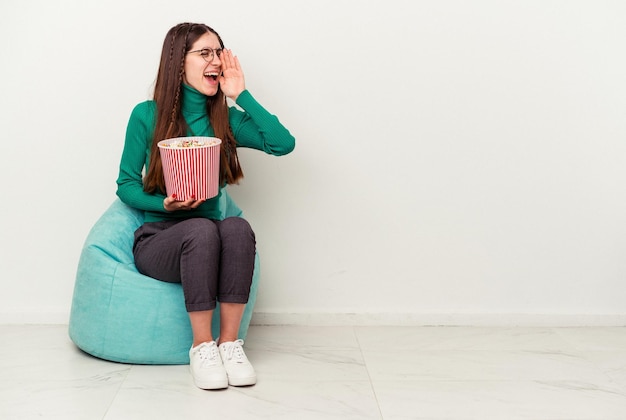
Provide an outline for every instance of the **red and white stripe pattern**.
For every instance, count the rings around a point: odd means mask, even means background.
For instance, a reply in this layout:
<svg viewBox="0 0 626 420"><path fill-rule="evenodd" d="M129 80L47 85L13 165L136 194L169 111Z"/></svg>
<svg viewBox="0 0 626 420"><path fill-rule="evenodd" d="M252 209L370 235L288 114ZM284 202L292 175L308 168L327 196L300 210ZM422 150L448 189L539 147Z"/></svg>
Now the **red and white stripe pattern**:
<svg viewBox="0 0 626 420"><path fill-rule="evenodd" d="M219 188L219 169L221 140L214 137L184 137L164 140L158 143L161 157L166 187L166 192L169 197L175 194L177 200L182 201L195 197L195 199L208 199L217 195ZM195 141L203 144L187 147L177 147L182 141Z"/></svg>

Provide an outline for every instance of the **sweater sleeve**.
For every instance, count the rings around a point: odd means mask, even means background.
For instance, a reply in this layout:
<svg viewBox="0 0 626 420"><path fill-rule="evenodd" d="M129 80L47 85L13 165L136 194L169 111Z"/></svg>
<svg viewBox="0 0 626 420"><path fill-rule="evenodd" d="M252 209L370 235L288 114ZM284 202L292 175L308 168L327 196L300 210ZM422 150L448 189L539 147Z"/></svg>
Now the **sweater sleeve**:
<svg viewBox="0 0 626 420"><path fill-rule="evenodd" d="M155 104L150 100L137 105L133 110L129 119L119 170L117 194L120 199L129 206L142 210L153 211L164 211L163 202L165 196L161 194L150 194L145 192L143 188L143 178L144 168L147 164L154 127L155 113Z"/></svg>
<svg viewBox="0 0 626 420"><path fill-rule="evenodd" d="M291 134L281 123L276 116L272 115L261 105L256 100L246 89L238 97L236 103L244 110L241 111L235 108L230 108L230 121L237 144L241 147L246 147L261 150L269 154L278 156L290 153L295 147L295 139Z"/></svg>

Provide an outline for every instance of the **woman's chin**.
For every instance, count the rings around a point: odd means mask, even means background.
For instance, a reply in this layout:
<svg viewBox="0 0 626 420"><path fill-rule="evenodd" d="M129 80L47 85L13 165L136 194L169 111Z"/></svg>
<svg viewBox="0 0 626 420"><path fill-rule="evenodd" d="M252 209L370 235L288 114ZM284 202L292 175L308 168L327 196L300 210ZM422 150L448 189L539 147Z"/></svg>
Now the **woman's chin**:
<svg viewBox="0 0 626 420"><path fill-rule="evenodd" d="M202 93L206 96L215 96L217 92L217 87L214 87L210 88L203 88L201 92Z"/></svg>

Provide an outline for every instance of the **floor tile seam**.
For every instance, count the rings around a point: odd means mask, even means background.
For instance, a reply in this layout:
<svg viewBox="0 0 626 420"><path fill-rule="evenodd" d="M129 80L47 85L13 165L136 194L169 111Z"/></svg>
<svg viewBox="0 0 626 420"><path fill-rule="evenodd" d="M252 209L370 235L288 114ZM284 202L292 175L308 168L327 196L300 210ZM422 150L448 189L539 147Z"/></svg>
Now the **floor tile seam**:
<svg viewBox="0 0 626 420"><path fill-rule="evenodd" d="M128 388L124 388L124 386L127 381L134 366L132 363L126 371L125 375L122 381L119 383L115 392L106 408L102 417L102 420L106 420L108 414L113 405L114 405L120 394L120 392Z"/></svg>
<svg viewBox="0 0 626 420"><path fill-rule="evenodd" d="M361 359L363 360L364 367L367 374L369 385L375 401L381 419L384 420L384 417L378 395L374 387L371 374L365 358L359 337L356 327L353 327L352 329L354 337L358 346L359 351L361 355Z"/></svg>
<svg viewBox="0 0 626 420"><path fill-rule="evenodd" d="M570 338L569 339L566 335L560 332L566 329L564 328L552 327L552 331L563 340L568 343L571 348L577 350L575 351L580 351L584 350L577 345L575 341Z"/></svg>

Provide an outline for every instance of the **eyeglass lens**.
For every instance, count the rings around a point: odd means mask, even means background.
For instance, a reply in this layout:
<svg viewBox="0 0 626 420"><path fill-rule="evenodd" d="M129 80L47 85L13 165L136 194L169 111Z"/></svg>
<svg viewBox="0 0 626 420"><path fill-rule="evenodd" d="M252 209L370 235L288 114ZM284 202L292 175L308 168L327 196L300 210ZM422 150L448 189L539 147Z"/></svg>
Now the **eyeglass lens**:
<svg viewBox="0 0 626 420"><path fill-rule="evenodd" d="M221 55L222 49L218 49L214 50L209 48L205 48L200 51L200 55L203 57L205 61L210 62L213 60L215 55L218 57L222 56Z"/></svg>

